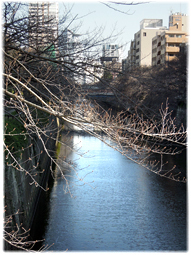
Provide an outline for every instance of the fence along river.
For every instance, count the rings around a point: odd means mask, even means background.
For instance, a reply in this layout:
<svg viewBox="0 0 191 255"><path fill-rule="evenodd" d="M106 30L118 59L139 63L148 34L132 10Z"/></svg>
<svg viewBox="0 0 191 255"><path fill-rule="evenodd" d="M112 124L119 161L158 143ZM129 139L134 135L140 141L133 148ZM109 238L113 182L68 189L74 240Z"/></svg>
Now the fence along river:
<svg viewBox="0 0 191 255"><path fill-rule="evenodd" d="M49 245L53 244L49 250L62 251L68 250L73 251L149 251L155 250L164 251L182 251L187 249L186 200L186 184L176 182L160 177L129 160L96 138L85 135L73 134L70 141L75 149L78 148L78 152L84 154L82 157L73 151L69 151L65 146L61 146L60 158L67 154L67 160L72 162L72 167L67 168L63 163L63 170L70 182L70 187L71 193L64 194L65 183L58 172L53 186L48 203L48 209L47 223L44 236L45 240L44 244ZM177 167L182 168L186 168L181 159L177 158ZM79 177L84 181L78 181Z"/></svg>

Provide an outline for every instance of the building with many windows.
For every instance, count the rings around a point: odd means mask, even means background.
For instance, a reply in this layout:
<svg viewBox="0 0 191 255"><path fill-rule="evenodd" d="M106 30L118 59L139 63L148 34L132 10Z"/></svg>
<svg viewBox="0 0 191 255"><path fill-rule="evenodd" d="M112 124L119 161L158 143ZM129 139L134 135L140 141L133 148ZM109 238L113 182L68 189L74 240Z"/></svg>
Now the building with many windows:
<svg viewBox="0 0 191 255"><path fill-rule="evenodd" d="M75 33L71 30L66 28L63 33L63 34L59 43L59 49L64 63L63 72L70 80L75 82L76 83L84 85L85 84L92 84L98 81L101 76L103 75L101 63L97 60L92 58L87 49L87 41L82 39L80 34Z"/></svg>
<svg viewBox="0 0 191 255"><path fill-rule="evenodd" d="M163 64L176 58L177 55L184 47L188 42L188 16L180 13L176 13L169 16L169 28L163 27L162 19L145 19L140 22L140 30L134 34L134 40L131 41L130 47L127 58L122 60L122 65L123 71L130 70L136 66L148 66L160 64Z"/></svg>
<svg viewBox="0 0 191 255"><path fill-rule="evenodd" d="M102 55L101 60L100 58L102 64L104 65L104 63L108 62L112 63L113 62L120 62L121 56L121 47L118 46L120 45L112 44L104 44L102 50Z"/></svg>
<svg viewBox="0 0 191 255"><path fill-rule="evenodd" d="M57 44L58 32L58 3L56 2L35 2L29 4L29 45L32 49L34 47L36 48L43 47L47 46L50 42L55 42L53 43Z"/></svg>
<svg viewBox="0 0 191 255"><path fill-rule="evenodd" d="M188 42L188 16L185 15L180 13L176 13L169 16L169 30L166 30L157 34L152 40L152 65L164 64L176 58L177 55L180 51L181 47L184 47Z"/></svg>
<svg viewBox="0 0 191 255"><path fill-rule="evenodd" d="M134 39L135 40L131 41L130 49L128 52L128 56L126 60L123 60L123 69L130 69L135 66L150 66L152 63L152 39L160 30L160 32L164 31L167 27L163 27L163 23L162 19L145 19L140 22L140 30L136 33L134 35Z"/></svg>

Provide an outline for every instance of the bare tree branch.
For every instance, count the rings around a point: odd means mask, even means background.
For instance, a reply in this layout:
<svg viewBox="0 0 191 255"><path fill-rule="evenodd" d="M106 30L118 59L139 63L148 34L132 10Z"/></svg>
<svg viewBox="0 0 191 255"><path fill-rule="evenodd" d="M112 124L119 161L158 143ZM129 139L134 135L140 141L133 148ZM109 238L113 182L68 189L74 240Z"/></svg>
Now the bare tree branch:
<svg viewBox="0 0 191 255"><path fill-rule="evenodd" d="M78 16L74 16L67 21L65 16L60 21L60 29L58 34L54 37L51 25L54 18L41 22L43 16L39 14L33 17L39 22L32 22L27 15L23 15L20 11L23 4L11 3L4 3L3 14L3 74L4 134L4 156L6 172L5 193L5 201L11 203L15 196L11 178L19 173L20 182L24 181L32 194L34 188L38 187L44 190L48 189L41 184L41 178L45 171L38 166L44 158L49 159L50 172L54 175L52 167L55 164L61 176L66 182L66 191L70 193L70 182L67 174L63 173L60 161L56 159L55 151L51 143L61 142L57 135L62 126L71 125L99 139L114 149L118 151L127 158L160 176L178 182L186 182L186 177L176 172L175 168L165 169L164 155L177 155L187 148L187 132L183 126L177 126L170 110L168 99L165 106L161 105L158 116L153 116L156 111L143 104L140 106L136 100L125 93L121 87L119 78L123 75L121 71L115 69L113 65L105 67L99 63L100 49L103 43L115 38L115 34L103 39L102 29L82 36L77 33L77 28L71 28ZM27 238L29 233L19 222L22 217L11 210L12 206L6 206L4 240L13 246L25 250L25 245L33 246L36 242L28 242ZM109 110L96 101L92 100L90 96L91 92L96 93L105 93L106 90L114 96L114 103L123 109L119 111L117 106ZM124 3L111 2L103 4L112 9L129 15L129 13L114 8L111 4L126 5L137 5L143 3ZM104 76L106 72L115 73L118 77L109 82ZM149 160L153 154L159 155L159 162L154 162ZM69 166L76 172L75 166L67 162L66 158L61 162ZM85 183L84 179L77 176L78 181ZM89 81L84 84L83 80L86 75ZM71 11L66 10L67 18ZM23 203L17 203L15 207ZM130 110L128 104L132 105ZM34 33L38 27L38 32ZM60 125L56 124L60 121Z"/></svg>

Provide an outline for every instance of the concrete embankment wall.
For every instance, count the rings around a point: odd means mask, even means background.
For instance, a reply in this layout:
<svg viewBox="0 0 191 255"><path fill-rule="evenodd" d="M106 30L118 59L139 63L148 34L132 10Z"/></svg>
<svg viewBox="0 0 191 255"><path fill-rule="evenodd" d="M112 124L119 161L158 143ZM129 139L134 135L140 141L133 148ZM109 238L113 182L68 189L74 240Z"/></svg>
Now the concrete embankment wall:
<svg viewBox="0 0 191 255"><path fill-rule="evenodd" d="M27 139L26 147L31 144L33 145L28 148L24 150L21 157L17 159L22 167L24 169L17 169L13 166L5 165L4 173L4 189L5 199L4 203L6 211L5 214L6 216L13 215L12 220L13 221L9 224L13 230L17 224L20 229L20 232L23 232L22 227L27 230L32 228L33 233L29 235L34 236L35 229L33 225L39 205L40 197L46 192L40 187L47 188L49 179L51 175L50 166L51 162L50 158L45 151L42 142L35 136L34 136ZM54 156L55 146L56 148L56 143L57 131L56 133L57 122L55 118L51 116L50 121L54 120L53 122L54 130L51 135L53 139L41 136L43 140L46 144L46 148L48 149L51 156ZM34 177L36 181L41 187L35 184L31 178L30 175ZM9 246L5 241L5 249L12 249L13 247ZM47 136L49 136L51 131L47 131ZM26 169L31 175L25 173L27 172L23 170ZM34 166L38 166L35 169Z"/></svg>

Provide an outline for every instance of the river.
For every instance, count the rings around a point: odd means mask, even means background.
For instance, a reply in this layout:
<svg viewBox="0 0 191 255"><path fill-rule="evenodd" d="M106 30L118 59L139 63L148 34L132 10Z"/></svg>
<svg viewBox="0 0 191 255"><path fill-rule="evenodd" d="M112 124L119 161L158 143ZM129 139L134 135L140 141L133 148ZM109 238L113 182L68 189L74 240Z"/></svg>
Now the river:
<svg viewBox="0 0 191 255"><path fill-rule="evenodd" d="M50 250L55 251L155 251L183 251L187 249L186 194L186 184L176 182L160 177L129 160L99 140L93 137L85 135L74 134L71 138L70 142L74 148L78 149L78 153L70 151L67 156L67 160L72 162L71 167L67 167L63 164L63 170L70 182L70 192L65 194L66 184L58 172L48 201L48 209L47 223L44 236L45 240L44 245L52 245ZM64 157L66 148L65 146L61 146L60 157Z"/></svg>

